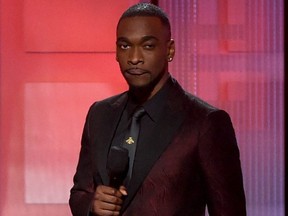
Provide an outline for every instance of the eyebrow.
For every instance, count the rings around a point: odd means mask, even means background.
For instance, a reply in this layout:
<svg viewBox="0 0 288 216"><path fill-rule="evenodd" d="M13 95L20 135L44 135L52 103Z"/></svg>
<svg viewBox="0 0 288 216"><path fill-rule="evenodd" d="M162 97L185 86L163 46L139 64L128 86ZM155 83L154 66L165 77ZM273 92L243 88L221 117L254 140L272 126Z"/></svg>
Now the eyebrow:
<svg viewBox="0 0 288 216"><path fill-rule="evenodd" d="M154 40L158 41L160 40L156 37L151 35L146 35L148 36L143 36L141 39L141 41L142 43L150 40ZM129 42L129 39L126 37L121 37L117 38L117 42L116 40L117 43L122 41Z"/></svg>

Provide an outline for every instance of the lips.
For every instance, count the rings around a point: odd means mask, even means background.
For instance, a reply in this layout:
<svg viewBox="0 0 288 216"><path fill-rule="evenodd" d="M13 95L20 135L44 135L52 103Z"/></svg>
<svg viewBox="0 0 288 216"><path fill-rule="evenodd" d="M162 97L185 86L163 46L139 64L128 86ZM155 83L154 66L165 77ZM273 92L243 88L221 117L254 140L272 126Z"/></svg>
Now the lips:
<svg viewBox="0 0 288 216"><path fill-rule="evenodd" d="M125 70L125 72L131 75L141 75L147 73L147 71L139 68L132 68Z"/></svg>

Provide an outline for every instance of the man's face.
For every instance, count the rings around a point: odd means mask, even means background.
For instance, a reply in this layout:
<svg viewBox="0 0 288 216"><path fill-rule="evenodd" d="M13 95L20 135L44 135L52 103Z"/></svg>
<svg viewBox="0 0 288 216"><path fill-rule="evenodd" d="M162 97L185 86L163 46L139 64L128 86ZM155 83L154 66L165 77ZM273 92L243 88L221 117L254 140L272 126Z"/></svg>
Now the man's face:
<svg viewBox="0 0 288 216"><path fill-rule="evenodd" d="M168 30L161 22L159 18L155 17L136 16L122 19L120 22L117 29L117 39L116 46L117 44L116 58L119 63L121 71L131 90L132 89L142 89L146 91L148 88L152 97L164 84L168 77L168 62L174 55L174 41L170 39Z"/></svg>

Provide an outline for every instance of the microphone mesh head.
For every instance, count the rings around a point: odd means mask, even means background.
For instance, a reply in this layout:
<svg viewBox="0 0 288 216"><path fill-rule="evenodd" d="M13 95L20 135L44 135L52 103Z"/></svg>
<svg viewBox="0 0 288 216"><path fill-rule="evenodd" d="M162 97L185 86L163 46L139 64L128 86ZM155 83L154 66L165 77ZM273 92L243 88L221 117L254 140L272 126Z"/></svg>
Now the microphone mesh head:
<svg viewBox="0 0 288 216"><path fill-rule="evenodd" d="M128 151L127 149L119 146L112 146L109 153L107 163L107 169L110 176L112 174L117 176L120 175L125 175L128 169L129 160Z"/></svg>

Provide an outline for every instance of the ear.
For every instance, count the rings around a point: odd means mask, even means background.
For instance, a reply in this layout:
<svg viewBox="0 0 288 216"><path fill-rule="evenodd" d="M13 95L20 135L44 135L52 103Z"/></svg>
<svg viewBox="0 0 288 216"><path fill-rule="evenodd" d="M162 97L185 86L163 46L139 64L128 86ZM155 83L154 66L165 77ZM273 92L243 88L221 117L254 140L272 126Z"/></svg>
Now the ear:
<svg viewBox="0 0 288 216"><path fill-rule="evenodd" d="M167 59L170 63L173 59L175 54L175 43L173 39L169 39L171 40L168 42L168 50Z"/></svg>

